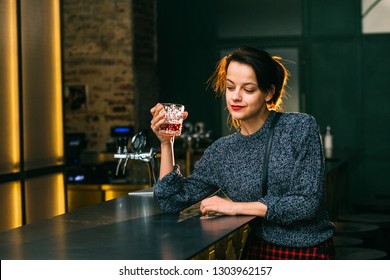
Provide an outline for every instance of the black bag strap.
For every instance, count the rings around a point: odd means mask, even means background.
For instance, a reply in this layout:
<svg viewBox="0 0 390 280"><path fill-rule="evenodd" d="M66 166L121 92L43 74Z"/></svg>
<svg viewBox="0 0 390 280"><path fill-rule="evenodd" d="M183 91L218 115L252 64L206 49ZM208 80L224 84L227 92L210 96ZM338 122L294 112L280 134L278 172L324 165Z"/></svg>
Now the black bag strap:
<svg viewBox="0 0 390 280"><path fill-rule="evenodd" d="M274 133L274 129L281 115L281 113L280 112L276 112L271 122L270 131L268 137L265 151L264 155L263 166L263 175L261 187L262 188L262 192L263 198L267 193L267 189L268 189L267 185L268 173L268 166L270 150L272 145L272 141Z"/></svg>

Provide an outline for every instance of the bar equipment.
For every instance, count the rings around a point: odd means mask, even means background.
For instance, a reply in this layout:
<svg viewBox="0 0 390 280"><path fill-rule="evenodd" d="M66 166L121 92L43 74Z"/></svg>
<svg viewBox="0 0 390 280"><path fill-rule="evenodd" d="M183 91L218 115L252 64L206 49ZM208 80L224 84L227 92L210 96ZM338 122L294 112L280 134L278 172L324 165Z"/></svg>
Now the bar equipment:
<svg viewBox="0 0 390 280"><path fill-rule="evenodd" d="M198 122L194 125L188 122L183 124L183 130L181 135L176 138L177 148L184 150L185 158L185 173L188 177L191 173L196 160L195 157L203 154L204 149L208 147L212 142L211 136L212 130L205 131L205 123L201 122Z"/></svg>
<svg viewBox="0 0 390 280"><path fill-rule="evenodd" d="M129 159L132 160L139 160L147 163L149 174L149 179L151 188L156 182L156 176L155 171L157 160L157 154L155 149L151 148L149 152L141 152L146 145L146 137L145 132L141 131L134 135L131 142L132 152L128 151L128 137L119 137L117 140L117 150L113 157L119 160L116 169L116 175L118 176L120 170L122 165L122 174L125 174L126 167Z"/></svg>

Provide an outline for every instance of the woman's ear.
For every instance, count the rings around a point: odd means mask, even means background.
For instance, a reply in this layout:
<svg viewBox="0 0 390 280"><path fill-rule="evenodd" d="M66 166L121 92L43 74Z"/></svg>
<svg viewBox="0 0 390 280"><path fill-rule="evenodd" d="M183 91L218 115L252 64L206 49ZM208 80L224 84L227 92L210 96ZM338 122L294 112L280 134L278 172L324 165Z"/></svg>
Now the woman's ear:
<svg viewBox="0 0 390 280"><path fill-rule="evenodd" d="M275 86L273 85L271 85L271 89L267 92L265 100L267 102L271 101L273 96L275 92Z"/></svg>

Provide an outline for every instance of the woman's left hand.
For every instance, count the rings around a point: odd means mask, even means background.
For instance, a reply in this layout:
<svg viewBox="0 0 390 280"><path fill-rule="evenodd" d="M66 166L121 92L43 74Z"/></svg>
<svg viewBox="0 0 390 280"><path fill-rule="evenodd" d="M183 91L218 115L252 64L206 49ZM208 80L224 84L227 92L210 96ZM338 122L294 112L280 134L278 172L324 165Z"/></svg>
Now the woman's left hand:
<svg viewBox="0 0 390 280"><path fill-rule="evenodd" d="M201 201L200 208L202 215L207 215L209 211L210 212L215 212L227 215L235 215L237 214L235 210L235 202L222 198L218 196L212 196Z"/></svg>
<svg viewBox="0 0 390 280"><path fill-rule="evenodd" d="M264 218L266 214L268 207L264 204L258 201L252 202L236 202L217 196L212 196L201 201L200 205L200 209L203 215L207 215L209 211L210 212L216 212L221 214L230 215L251 215L258 216Z"/></svg>

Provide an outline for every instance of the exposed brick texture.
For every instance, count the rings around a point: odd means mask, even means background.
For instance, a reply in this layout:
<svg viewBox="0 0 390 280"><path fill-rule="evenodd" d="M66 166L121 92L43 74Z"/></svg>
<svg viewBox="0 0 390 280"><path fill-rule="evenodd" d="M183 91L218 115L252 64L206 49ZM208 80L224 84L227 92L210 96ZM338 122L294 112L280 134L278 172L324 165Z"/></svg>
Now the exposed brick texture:
<svg viewBox="0 0 390 280"><path fill-rule="evenodd" d="M110 137L110 127L120 125L132 125L137 130L147 127L150 122L149 109L152 101L157 100L157 79L155 71L156 57L155 26L155 0L62 0L63 31L62 36L63 46L64 82L65 86L74 85L86 85L88 90L88 99L86 108L75 110L65 110L65 132L82 132L86 134L88 143L86 151L105 152L107 142Z"/></svg>

